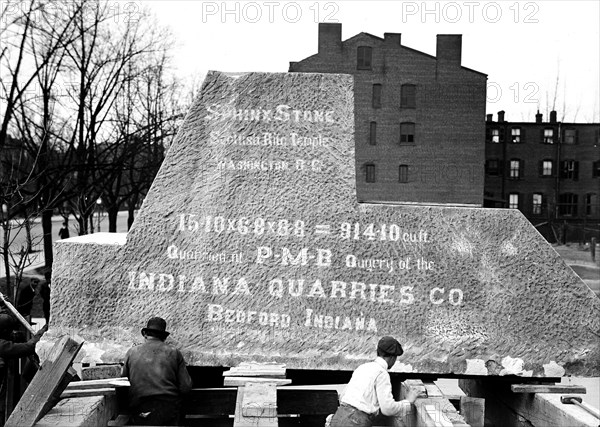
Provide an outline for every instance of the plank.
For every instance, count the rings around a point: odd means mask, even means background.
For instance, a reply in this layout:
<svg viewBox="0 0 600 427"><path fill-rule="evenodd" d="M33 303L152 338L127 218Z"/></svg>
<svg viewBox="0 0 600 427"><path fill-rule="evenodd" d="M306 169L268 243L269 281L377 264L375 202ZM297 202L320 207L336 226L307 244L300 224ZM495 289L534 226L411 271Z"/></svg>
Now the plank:
<svg viewBox="0 0 600 427"><path fill-rule="evenodd" d="M509 383L487 379L483 380L475 379L459 379L459 385L468 396L485 398L485 423L493 425L521 425L524 420L535 426L543 426L550 425L576 427L598 427L598 419L578 408L569 408L576 405L560 404L560 395L556 394L534 393L513 393Z"/></svg>
<svg viewBox="0 0 600 427"><path fill-rule="evenodd" d="M223 376L249 376L268 377L285 378L286 371L285 364L269 363L246 362L242 362L239 366L230 368L228 371L223 372Z"/></svg>
<svg viewBox="0 0 600 427"><path fill-rule="evenodd" d="M272 383L278 385L286 385L291 384L292 381L290 379L280 378L272 378L250 377L224 377L224 386L243 386L249 382L258 383Z"/></svg>
<svg viewBox="0 0 600 427"><path fill-rule="evenodd" d="M249 386L238 387L234 420L234 427L278 427L278 422L277 417L268 417L264 416L258 417L248 416L244 413L252 413L249 408L261 397L253 395L256 390L251 388L250 386L249 397L244 398L247 391L248 392ZM259 384L256 386L264 386L264 384ZM276 390L274 385L272 390ZM270 401L272 399L266 399ZM268 410L267 412L272 412Z"/></svg>
<svg viewBox="0 0 600 427"><path fill-rule="evenodd" d="M98 388L94 389L70 390L64 390L60 397L62 399L69 398L86 397L95 396L116 395L116 392L114 388Z"/></svg>
<svg viewBox="0 0 600 427"><path fill-rule="evenodd" d="M85 341L79 336L63 336L52 348L47 359L42 363L41 370L37 372L6 423L6 426L27 427L33 426L52 406L54 397L61 394L68 384L63 380L72 363Z"/></svg>
<svg viewBox="0 0 600 427"><path fill-rule="evenodd" d="M571 394L586 394L586 388L582 386L565 384L550 385L516 384L511 384L511 389L513 393L548 393Z"/></svg>
<svg viewBox="0 0 600 427"><path fill-rule="evenodd" d="M463 416L466 422L473 427L484 427L485 413L485 399L467 396L460 396L460 412Z"/></svg>
<svg viewBox="0 0 600 427"><path fill-rule="evenodd" d="M119 378L112 378L95 380L75 381L70 382L67 387L67 390L75 390L92 389L104 387L114 387L113 383L118 382L123 382L127 381L126 385L129 385L127 377L121 377Z"/></svg>

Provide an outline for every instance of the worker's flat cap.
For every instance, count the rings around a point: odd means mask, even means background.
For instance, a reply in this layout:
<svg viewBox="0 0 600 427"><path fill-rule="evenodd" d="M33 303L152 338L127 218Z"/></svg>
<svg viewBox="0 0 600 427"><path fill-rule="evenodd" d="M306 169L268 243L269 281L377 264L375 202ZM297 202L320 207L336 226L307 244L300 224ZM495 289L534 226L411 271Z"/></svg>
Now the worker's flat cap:
<svg viewBox="0 0 600 427"><path fill-rule="evenodd" d="M398 341L392 337L388 336L383 336L379 341L378 346L378 350L392 356L398 356L402 355L404 351L403 351L402 347Z"/></svg>

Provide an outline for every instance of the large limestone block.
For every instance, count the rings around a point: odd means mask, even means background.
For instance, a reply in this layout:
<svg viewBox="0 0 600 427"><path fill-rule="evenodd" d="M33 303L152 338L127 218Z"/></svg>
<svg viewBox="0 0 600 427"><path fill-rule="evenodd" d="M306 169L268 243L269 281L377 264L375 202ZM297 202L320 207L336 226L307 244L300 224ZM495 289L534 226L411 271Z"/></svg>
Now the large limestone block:
<svg viewBox="0 0 600 427"><path fill-rule="evenodd" d="M320 74L250 74L234 76L210 72L125 241L95 235L57 242L53 276L53 333L64 330L76 332L88 340L85 357L106 362L120 361L130 344L141 341L140 330L151 315L166 317L173 344L180 347L191 365L233 365L250 360L284 362L289 368L350 369L373 357L378 338L391 334L401 341L406 351L394 370L440 374L561 376L567 374L598 375L599 300L518 211L450 207L373 205L356 203L352 77L344 75Z"/></svg>

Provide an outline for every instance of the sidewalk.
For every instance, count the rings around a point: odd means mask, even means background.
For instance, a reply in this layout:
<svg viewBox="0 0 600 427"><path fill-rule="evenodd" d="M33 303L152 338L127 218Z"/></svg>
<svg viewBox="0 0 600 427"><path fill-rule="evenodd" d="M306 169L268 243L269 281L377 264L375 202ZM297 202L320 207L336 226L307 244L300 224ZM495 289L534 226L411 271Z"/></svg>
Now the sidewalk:
<svg viewBox="0 0 600 427"><path fill-rule="evenodd" d="M44 266L45 264L43 249L41 218L36 218L30 222L32 223L31 232L33 243L33 252L29 256L29 264L24 270L29 273ZM108 232L108 217L105 212L100 216L94 214L94 224L95 232ZM25 245L26 239L24 228L18 229L12 231L11 238L13 241L11 246L18 248ZM52 242L59 240L58 233L64 221L63 217L59 215L52 216ZM119 211L117 219L117 232L127 232L127 227L128 211ZM69 227L70 237L78 236L77 223L73 217L69 217ZM5 278L4 258L0 258L0 279ZM4 231L0 229L0 241L3 241L4 235ZM22 223L18 221L12 221L17 226ZM139 211L135 210L135 216ZM43 279L43 273L41 275Z"/></svg>

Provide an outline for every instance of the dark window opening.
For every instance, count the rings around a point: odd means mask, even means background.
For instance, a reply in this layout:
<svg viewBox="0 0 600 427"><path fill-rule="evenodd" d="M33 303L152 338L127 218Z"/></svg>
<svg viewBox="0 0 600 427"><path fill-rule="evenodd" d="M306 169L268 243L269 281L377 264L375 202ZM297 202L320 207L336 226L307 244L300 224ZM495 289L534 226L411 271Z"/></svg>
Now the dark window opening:
<svg viewBox="0 0 600 427"><path fill-rule="evenodd" d="M416 108L416 86L411 84L405 84L401 86L401 108Z"/></svg>
<svg viewBox="0 0 600 427"><path fill-rule="evenodd" d="M370 70L372 67L372 48L367 46L359 46L357 50L357 69L366 69Z"/></svg>

